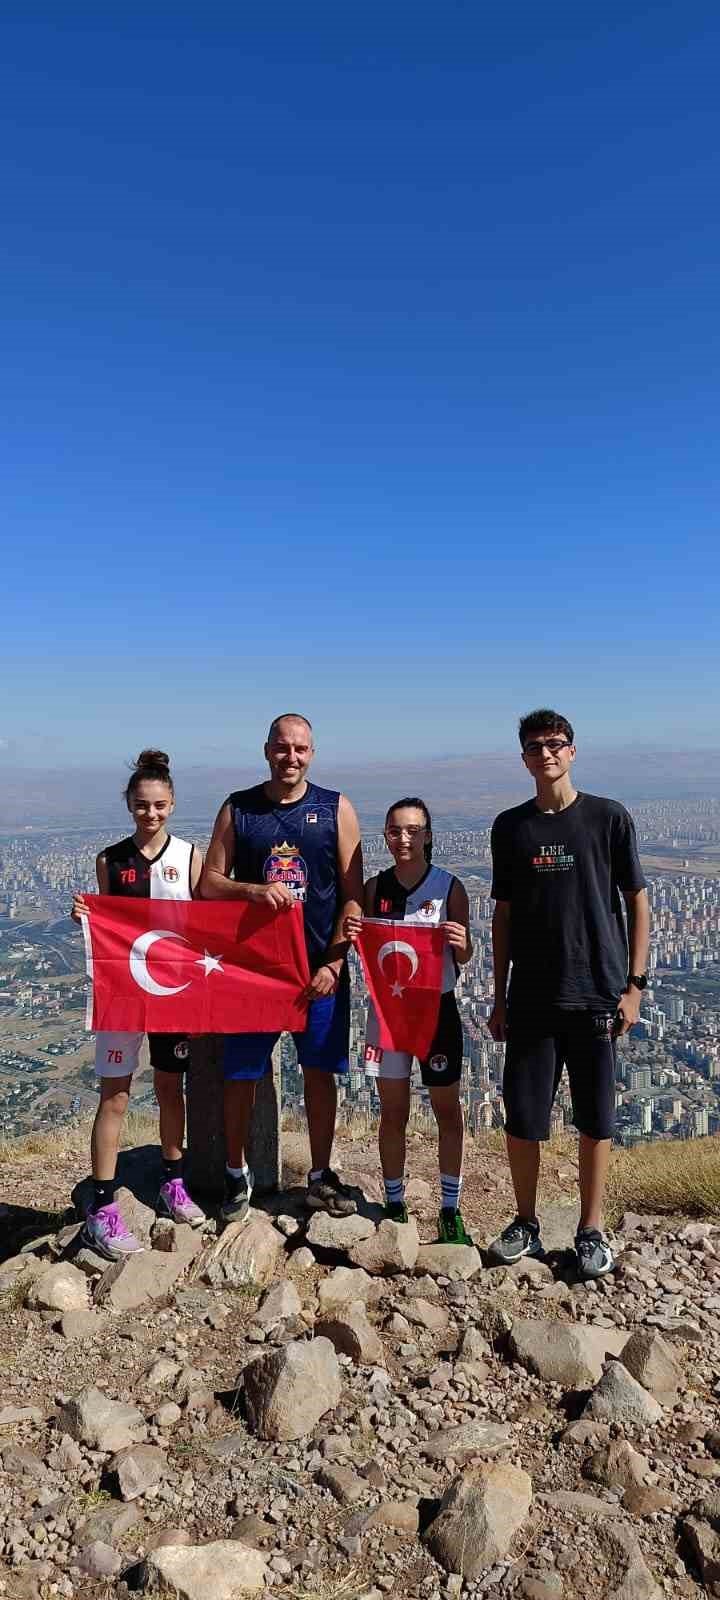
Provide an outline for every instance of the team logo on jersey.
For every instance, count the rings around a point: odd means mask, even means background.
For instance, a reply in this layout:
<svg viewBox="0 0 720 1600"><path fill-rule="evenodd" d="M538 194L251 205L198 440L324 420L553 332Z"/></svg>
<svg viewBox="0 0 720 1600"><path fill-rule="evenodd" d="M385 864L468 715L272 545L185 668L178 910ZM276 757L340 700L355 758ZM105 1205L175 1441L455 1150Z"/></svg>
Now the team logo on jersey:
<svg viewBox="0 0 720 1600"><path fill-rule="evenodd" d="M189 1044L187 1040L181 1040L175 1044L173 1052L174 1057L178 1060L186 1060L189 1055Z"/></svg>
<svg viewBox="0 0 720 1600"><path fill-rule="evenodd" d="M179 881L179 871L173 864L163 866L162 870L162 874L164 881L172 883Z"/></svg>
<svg viewBox="0 0 720 1600"><path fill-rule="evenodd" d="M421 917L428 919L432 918L435 914L437 909L439 909L440 902L433 900L428 900L419 907L416 914Z"/></svg>
<svg viewBox="0 0 720 1600"><path fill-rule="evenodd" d="M449 1064L447 1056L443 1054L435 1054L429 1058L429 1068L434 1072L441 1072L446 1070Z"/></svg>
<svg viewBox="0 0 720 1600"><path fill-rule="evenodd" d="M266 883L280 883L286 885L291 891L296 899L302 902L306 900L309 875L307 865L298 847L285 842L277 846L266 859L263 868L263 875Z"/></svg>

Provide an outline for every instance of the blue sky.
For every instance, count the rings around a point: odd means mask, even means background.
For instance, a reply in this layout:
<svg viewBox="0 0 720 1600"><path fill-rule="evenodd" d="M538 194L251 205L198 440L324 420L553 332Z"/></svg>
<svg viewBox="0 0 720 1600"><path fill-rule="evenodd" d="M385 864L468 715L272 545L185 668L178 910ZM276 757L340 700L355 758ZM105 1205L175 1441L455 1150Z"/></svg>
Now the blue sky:
<svg viewBox="0 0 720 1600"><path fill-rule="evenodd" d="M715 744L718 589L718 70L720 15L713 4L477 4L464 0L279 0L266 4L32 3L6 6L0 82L2 229L0 501L8 592L0 649L14 686L0 721L5 760L25 764L124 759L149 739L199 764L254 753L272 713L295 706L312 716L325 752L356 760L513 746L516 714L539 702L560 704L588 740Z"/></svg>

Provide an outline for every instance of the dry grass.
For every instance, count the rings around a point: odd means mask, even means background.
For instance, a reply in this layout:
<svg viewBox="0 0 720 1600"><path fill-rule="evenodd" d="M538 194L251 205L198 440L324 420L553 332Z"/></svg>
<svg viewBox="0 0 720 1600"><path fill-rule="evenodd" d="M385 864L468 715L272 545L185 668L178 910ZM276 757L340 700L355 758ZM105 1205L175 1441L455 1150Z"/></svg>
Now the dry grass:
<svg viewBox="0 0 720 1600"><path fill-rule="evenodd" d="M611 1223L616 1223L626 1209L642 1213L675 1214L697 1217L719 1216L720 1212L720 1139L716 1136L686 1141L660 1141L637 1145L633 1149L613 1151L611 1160L605 1213Z"/></svg>

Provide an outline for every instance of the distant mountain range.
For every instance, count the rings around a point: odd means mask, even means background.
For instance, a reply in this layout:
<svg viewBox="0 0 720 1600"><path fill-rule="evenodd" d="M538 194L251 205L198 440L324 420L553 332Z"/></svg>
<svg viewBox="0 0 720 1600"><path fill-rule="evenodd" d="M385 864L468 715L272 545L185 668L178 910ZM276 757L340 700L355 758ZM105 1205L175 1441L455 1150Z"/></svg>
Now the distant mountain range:
<svg viewBox="0 0 720 1600"><path fill-rule="evenodd" d="M491 818L502 806L518 803L532 792L530 782L518 756L489 752L480 756L451 755L425 759L329 766L319 760L312 773L319 783L341 788L352 798L367 827L381 823L389 803L404 795L417 794L424 798L439 823L449 826ZM81 768L25 769L0 764L0 827L13 830L29 827L118 826L124 812L122 768L90 770ZM720 749L684 750L622 748L581 751L574 770L578 787L617 798L629 804L662 799L677 801L720 798ZM257 782L265 775L261 760L254 766L193 767L179 763L175 771L179 815L206 820L208 827L221 801L230 790Z"/></svg>

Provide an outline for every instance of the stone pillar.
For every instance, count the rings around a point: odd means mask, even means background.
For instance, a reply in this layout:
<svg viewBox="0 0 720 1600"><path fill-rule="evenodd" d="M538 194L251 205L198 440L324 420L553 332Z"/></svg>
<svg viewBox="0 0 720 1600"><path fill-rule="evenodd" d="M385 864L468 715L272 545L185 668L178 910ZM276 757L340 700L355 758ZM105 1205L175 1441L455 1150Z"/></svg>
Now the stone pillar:
<svg viewBox="0 0 720 1600"><path fill-rule="evenodd" d="M193 1038L187 1077L187 1176L189 1185L201 1195L220 1197L224 1181L225 1151L223 1123L223 1035L201 1035ZM254 1173L257 1193L275 1192L281 1184L281 1144L280 1111L281 1106L280 1047L278 1042L272 1053L272 1069L257 1086L248 1160Z"/></svg>

